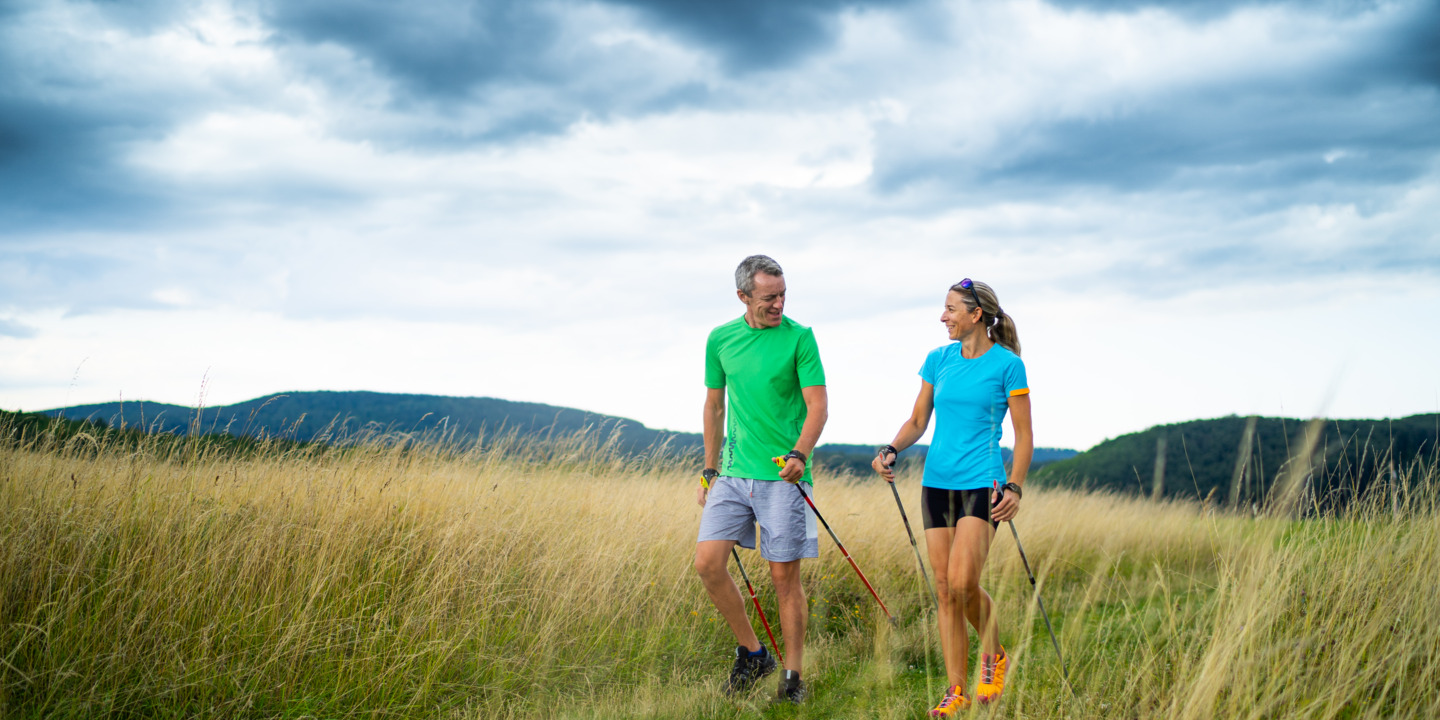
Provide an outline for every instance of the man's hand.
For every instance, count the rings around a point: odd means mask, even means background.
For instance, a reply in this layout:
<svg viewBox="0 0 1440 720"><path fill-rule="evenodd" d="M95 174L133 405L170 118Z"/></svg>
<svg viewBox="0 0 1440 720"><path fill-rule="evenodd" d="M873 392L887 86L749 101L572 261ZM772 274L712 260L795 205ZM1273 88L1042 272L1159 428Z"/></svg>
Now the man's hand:
<svg viewBox="0 0 1440 720"><path fill-rule="evenodd" d="M783 467L779 472L780 477L787 482L793 484L798 483L804 474L805 468L805 463L797 458L792 458L786 461Z"/></svg>
<svg viewBox="0 0 1440 720"><path fill-rule="evenodd" d="M779 475L781 479L792 484L797 484L804 475L806 461L797 456L797 451L782 457L773 457L771 461L781 468Z"/></svg>
<svg viewBox="0 0 1440 720"><path fill-rule="evenodd" d="M700 484L697 490L697 503L704 508L708 495L708 491L719 475L717 471L712 468L706 468L701 472Z"/></svg>

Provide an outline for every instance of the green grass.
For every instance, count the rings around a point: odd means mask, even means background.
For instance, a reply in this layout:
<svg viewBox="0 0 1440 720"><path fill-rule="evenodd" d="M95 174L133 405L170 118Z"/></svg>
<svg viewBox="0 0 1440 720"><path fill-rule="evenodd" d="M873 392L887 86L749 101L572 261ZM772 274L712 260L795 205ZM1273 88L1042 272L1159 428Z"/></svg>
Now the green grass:
<svg viewBox="0 0 1440 720"><path fill-rule="evenodd" d="M463 452L382 441L350 448L188 446L171 438L82 445L0 431L0 528L0 718L243 718L435 717L718 718L922 718L944 688L934 622L888 489L875 482L821 477L816 499L900 622L892 629L828 538L802 573L812 609L804 672L812 697L801 707L769 705L775 678L740 699L719 693L734 644L691 569L697 516L691 472L662 456L631 461L593 437L561 438L544 447L499 444ZM1061 680L1061 669L1008 531L997 536L983 582L1000 609L1002 641L1012 656L1010 684L999 706L974 715L1028 718L1360 718L1440 716L1440 627L1432 619L1440 576L1440 516L1414 492L1403 506L1383 498L1339 518L1237 517L1195 505L1034 488L1017 521L1068 664L1073 694ZM773 621L776 607L759 557L743 554ZM914 477L901 479L907 505L919 492ZM1408 477L1408 488L1433 488L1432 477Z"/></svg>

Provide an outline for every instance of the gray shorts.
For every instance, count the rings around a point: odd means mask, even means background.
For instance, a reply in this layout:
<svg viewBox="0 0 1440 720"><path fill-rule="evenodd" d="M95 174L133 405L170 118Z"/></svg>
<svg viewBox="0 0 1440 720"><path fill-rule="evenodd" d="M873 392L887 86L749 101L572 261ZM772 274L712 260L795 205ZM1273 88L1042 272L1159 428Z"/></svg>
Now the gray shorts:
<svg viewBox="0 0 1440 720"><path fill-rule="evenodd" d="M789 562L802 558L818 558L818 537L815 517L796 487L785 481L765 481L719 476L711 486L702 514L697 542L712 540L733 540L743 547L753 550L756 546L756 522L763 533L762 558L772 562ZM806 482L806 492L814 499L813 488Z"/></svg>

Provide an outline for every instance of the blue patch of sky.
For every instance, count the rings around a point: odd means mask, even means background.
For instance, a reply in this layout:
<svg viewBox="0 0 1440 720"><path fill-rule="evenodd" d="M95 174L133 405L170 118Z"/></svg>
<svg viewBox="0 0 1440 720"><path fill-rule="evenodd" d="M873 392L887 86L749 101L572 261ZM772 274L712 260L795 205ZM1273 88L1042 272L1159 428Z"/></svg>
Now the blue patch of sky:
<svg viewBox="0 0 1440 720"><path fill-rule="evenodd" d="M20 339L28 339L36 336L37 330L32 327L16 321L0 318L0 337L8 337Z"/></svg>

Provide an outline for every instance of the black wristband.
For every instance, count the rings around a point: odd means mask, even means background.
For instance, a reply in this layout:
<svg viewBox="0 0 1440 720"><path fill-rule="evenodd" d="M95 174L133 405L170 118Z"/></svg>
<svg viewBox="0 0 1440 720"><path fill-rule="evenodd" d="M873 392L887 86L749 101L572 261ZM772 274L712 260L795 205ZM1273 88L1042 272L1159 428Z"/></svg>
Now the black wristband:
<svg viewBox="0 0 1440 720"><path fill-rule="evenodd" d="M702 477L707 481L712 481L718 476L718 472L711 468L706 468L701 473Z"/></svg>
<svg viewBox="0 0 1440 720"><path fill-rule="evenodd" d="M802 464L808 465L808 460L805 454L797 450L792 450L781 458L787 461L792 458L795 458L801 460Z"/></svg>
<svg viewBox="0 0 1440 720"><path fill-rule="evenodd" d="M877 451L880 455L890 454L898 456L899 450L890 444L879 447Z"/></svg>
<svg viewBox="0 0 1440 720"><path fill-rule="evenodd" d="M1002 486L1002 490L1007 490L1013 492L1019 498L1023 498L1023 493L1020 485L1011 482L1007 482Z"/></svg>

